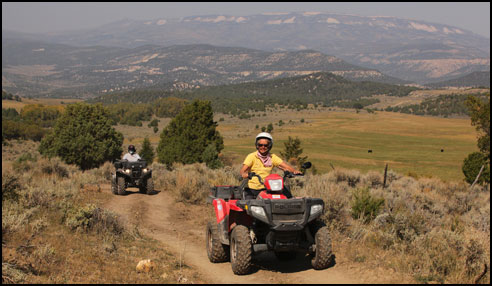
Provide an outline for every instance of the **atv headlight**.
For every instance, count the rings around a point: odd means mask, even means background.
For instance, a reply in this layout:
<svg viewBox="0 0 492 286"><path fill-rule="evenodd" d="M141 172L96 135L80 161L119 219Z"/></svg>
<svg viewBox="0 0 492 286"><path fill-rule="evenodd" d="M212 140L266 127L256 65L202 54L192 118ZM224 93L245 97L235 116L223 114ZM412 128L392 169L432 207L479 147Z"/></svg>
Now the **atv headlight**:
<svg viewBox="0 0 492 286"><path fill-rule="evenodd" d="M130 174L131 170L129 169L125 169L125 173Z"/></svg>
<svg viewBox="0 0 492 286"><path fill-rule="evenodd" d="M318 216L322 211L323 209L323 206L319 204L315 205L312 205L310 211L310 217L309 217L310 219L316 217L314 216Z"/></svg>
<svg viewBox="0 0 492 286"><path fill-rule="evenodd" d="M281 191L283 187L282 184L283 186L283 182L280 178L279 180L269 180L269 184L272 191Z"/></svg>
<svg viewBox="0 0 492 286"><path fill-rule="evenodd" d="M267 220L266 214L263 208L264 207L255 206L251 206L250 209L253 214L260 218L264 220Z"/></svg>
<svg viewBox="0 0 492 286"><path fill-rule="evenodd" d="M141 170L145 173L149 171L148 170L147 168L143 168L143 170Z"/></svg>

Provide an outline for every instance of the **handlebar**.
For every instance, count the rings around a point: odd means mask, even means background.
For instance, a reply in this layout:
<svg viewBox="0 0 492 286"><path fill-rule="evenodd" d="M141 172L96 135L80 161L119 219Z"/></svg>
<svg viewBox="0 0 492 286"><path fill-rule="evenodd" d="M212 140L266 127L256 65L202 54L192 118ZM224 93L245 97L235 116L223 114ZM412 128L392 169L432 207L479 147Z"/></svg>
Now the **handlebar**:
<svg viewBox="0 0 492 286"><path fill-rule="evenodd" d="M284 171L284 175L283 178L292 178L296 176L304 176L304 174L303 173L299 174L295 174L291 172L287 171ZM253 172L249 172L248 175L248 179L252 179L253 177L257 177L260 183L264 185L264 183L261 177L255 173Z"/></svg>
<svg viewBox="0 0 492 286"><path fill-rule="evenodd" d="M304 176L304 172L300 174L296 174L292 173L289 171L284 171L284 175L283 178L292 178L296 176ZM260 176L253 172L249 172L248 175L248 179L252 179L253 177L257 177L260 183L264 185L264 183L261 178ZM305 170L304 171L312 166L311 162L306 162L301 166L301 170Z"/></svg>

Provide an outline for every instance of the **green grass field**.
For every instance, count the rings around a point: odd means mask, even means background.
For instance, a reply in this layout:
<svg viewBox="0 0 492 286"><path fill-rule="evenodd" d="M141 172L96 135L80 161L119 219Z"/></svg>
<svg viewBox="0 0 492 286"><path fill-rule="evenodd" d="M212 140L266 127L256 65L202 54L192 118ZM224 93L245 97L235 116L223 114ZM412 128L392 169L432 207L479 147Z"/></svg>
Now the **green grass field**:
<svg viewBox="0 0 492 286"><path fill-rule="evenodd" d="M273 153L279 154L283 149L288 136L301 138L303 153L315 165L319 172L327 172L331 170L330 162L335 168L340 167L359 170L364 173L370 170L383 171L386 163L389 169L404 174L415 174L419 176L435 176L447 181L464 179L461 169L462 162L469 153L478 150L476 146L476 132L469 119L452 119L416 116L389 112L378 112L374 114L363 112L357 114L355 111L324 111L276 112L272 115L256 117L247 120L227 119L219 123L219 130L224 137L225 147L223 152L227 155L236 157L237 163L241 162L245 155L255 150L253 144L255 135L270 122L274 124L281 120L286 124L280 127L275 124L273 132L274 141ZM300 123L301 118L305 119L305 123ZM255 128L258 123L260 129Z"/></svg>

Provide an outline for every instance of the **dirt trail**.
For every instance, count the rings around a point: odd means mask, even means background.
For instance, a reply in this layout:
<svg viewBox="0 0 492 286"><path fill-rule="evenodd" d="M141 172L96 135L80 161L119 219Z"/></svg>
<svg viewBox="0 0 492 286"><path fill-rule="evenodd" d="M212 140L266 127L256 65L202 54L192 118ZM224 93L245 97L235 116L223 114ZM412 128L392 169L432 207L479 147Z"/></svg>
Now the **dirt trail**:
<svg viewBox="0 0 492 286"><path fill-rule="evenodd" d="M171 212L173 208L174 200L171 195L163 191L153 195L144 195L137 192L124 196L116 196L105 206L109 209L132 221L136 218L140 221L139 228L143 233L168 245L177 257L182 257L185 263L194 267L208 283L258 283L262 284L271 283L299 283L330 284L334 283L341 284L354 284L363 282L338 269L336 265L328 269L317 271L312 269L309 258L298 255L296 261L280 262L271 253L263 253L254 260L255 267L253 273L242 276L234 275L229 262L215 264L208 261L205 245L205 225L192 226L184 220L171 220ZM102 188L105 192L110 192L109 185Z"/></svg>

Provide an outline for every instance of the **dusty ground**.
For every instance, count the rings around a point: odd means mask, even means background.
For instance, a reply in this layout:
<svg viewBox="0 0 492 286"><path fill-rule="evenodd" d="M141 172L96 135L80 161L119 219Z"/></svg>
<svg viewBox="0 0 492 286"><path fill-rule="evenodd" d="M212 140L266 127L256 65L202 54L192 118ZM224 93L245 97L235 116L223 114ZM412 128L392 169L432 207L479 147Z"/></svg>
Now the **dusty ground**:
<svg viewBox="0 0 492 286"><path fill-rule="evenodd" d="M412 283L412 281L388 270L380 269L367 269L362 263L354 264L341 257L336 256L336 263L333 267L319 271L312 269L309 258L298 255L295 261L279 262L272 253L264 253L255 258L253 271L250 275L239 276L232 273L230 262L214 264L210 262L207 257L205 245L205 222L209 214L200 214L201 207L193 206L189 208L180 203L176 203L170 193L163 190L158 190L152 195L146 195L138 193L137 189L129 188L130 194L126 196L115 196L106 204L107 208L119 214L129 221L139 222L139 229L145 234L166 244L187 265L193 266L208 283L300 283L327 284L338 283L343 284L376 283ZM101 190L110 193L110 185L103 185ZM337 246L334 241L334 251L337 256Z"/></svg>

